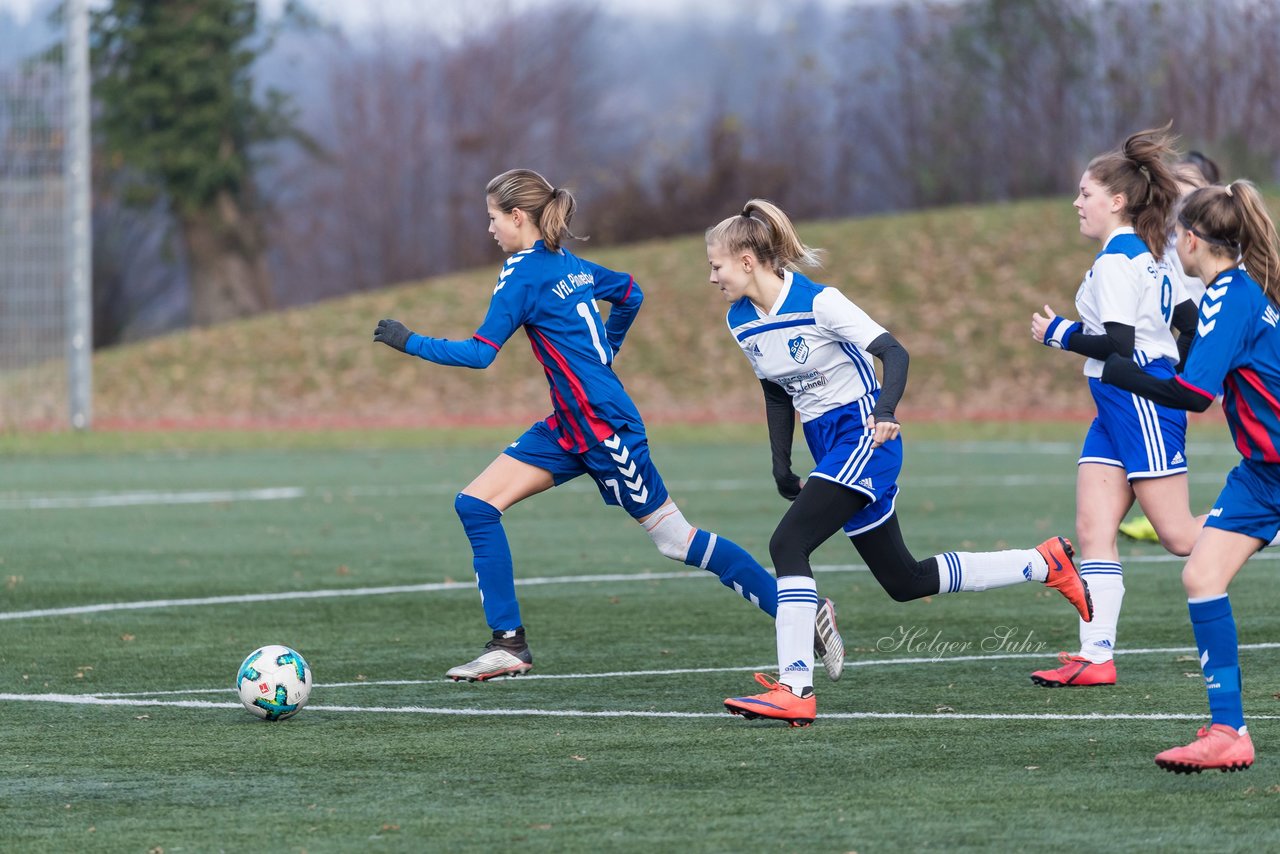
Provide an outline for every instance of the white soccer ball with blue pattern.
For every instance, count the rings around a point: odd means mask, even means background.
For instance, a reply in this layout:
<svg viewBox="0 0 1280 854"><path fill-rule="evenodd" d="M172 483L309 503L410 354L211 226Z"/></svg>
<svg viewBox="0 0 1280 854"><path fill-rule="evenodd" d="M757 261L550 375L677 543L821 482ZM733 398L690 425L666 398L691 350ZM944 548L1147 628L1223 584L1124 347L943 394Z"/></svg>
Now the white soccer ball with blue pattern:
<svg viewBox="0 0 1280 854"><path fill-rule="evenodd" d="M284 720L295 715L306 705L313 684L311 671L305 659L293 649L280 645L266 645L252 652L240 666L236 679L236 691L246 709L257 717L270 721Z"/></svg>

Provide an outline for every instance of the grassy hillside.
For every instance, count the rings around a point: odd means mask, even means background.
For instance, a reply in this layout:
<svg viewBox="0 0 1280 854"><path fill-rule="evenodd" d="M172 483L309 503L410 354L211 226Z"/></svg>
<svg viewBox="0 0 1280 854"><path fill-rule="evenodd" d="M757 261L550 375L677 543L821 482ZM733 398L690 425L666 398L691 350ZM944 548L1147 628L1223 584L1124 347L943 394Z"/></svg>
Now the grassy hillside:
<svg viewBox="0 0 1280 854"><path fill-rule="evenodd" d="M549 411L544 378L519 334L508 343L495 365L483 372L433 366L370 342L376 320L389 315L428 335L468 338L482 319L501 259L487 267L217 327L167 336L95 355L95 419L100 426L330 425L339 426L522 422ZM1029 314L1045 303L1070 313L1075 290L1097 247L1077 233L1074 211L1065 198L854 220L801 224L803 239L828 251L827 265L814 278L838 287L898 336L912 354L911 379L901 413L907 418L1067 415L1089 407L1079 375L1080 359L1036 346L1029 335ZM651 422L755 418L761 406L755 377L724 328L725 304L708 282L703 238L699 236L598 250L587 244L576 249L607 266L632 272L648 297L617 363L617 370ZM63 384L52 373L0 376L0 427L62 420Z"/></svg>

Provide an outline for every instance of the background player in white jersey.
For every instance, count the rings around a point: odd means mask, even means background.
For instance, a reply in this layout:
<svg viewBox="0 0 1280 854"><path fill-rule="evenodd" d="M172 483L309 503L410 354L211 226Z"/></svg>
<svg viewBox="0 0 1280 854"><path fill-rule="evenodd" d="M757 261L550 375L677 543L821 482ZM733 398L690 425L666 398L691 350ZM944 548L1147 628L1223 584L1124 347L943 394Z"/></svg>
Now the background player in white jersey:
<svg viewBox="0 0 1280 854"><path fill-rule="evenodd" d="M1195 190L1218 182L1220 173L1216 164L1200 152L1192 150L1172 168L1180 198L1174 209L1174 221L1183 201ZM1198 308L1206 287L1202 280L1185 272L1176 249L1176 231L1172 220L1169 226L1169 238L1165 256L1187 296ZM1117 526L1120 533L1134 540L1155 543L1159 542L1158 532L1145 515L1140 515ZM1180 334L1177 342L1180 354L1179 371L1185 361L1190 344L1194 337L1194 330Z"/></svg>
<svg viewBox="0 0 1280 854"><path fill-rule="evenodd" d="M706 237L711 280L731 304L727 316L728 328L753 367L765 390L774 472L780 491L795 500L771 537L770 550L778 580L776 630L779 682L757 673L764 694L726 699L725 706L733 714L784 720L797 727L815 720L812 645L818 597L808 558L814 549L843 528L882 587L898 602L962 590L977 591L1035 580L1060 590L1084 619L1090 619L1089 592L1072 563L1070 542L1057 536L1033 548L984 553L949 552L918 561L904 544L894 508L902 459L902 441L895 410L907 383L908 353L893 336L835 288L813 283L795 269L818 264L819 253L803 244L786 214L769 201L749 200L743 211L708 230ZM817 467L794 497L789 454L797 412ZM883 363L883 384L877 380L871 357Z"/></svg>
<svg viewBox="0 0 1280 854"><path fill-rule="evenodd" d="M1080 624L1080 653L1061 653L1059 667L1032 673L1033 683L1049 687L1108 685L1116 682L1113 654L1124 587L1116 530L1136 498L1169 552L1188 555L1204 521L1190 513L1185 452L1186 414L1102 384L1100 378L1105 360L1113 353L1134 361L1153 377L1173 377L1180 355L1170 324L1187 334L1195 328L1195 303L1179 296L1180 286L1170 266L1162 260L1167 244L1167 228L1179 191L1166 157L1172 153L1173 138L1165 127L1131 135L1120 149L1094 157L1083 174L1075 203L1082 235L1100 241L1101 250L1076 293L1077 323L1056 315L1049 306L1032 316L1032 338L1048 346L1086 356L1084 369L1098 413L1087 432L1077 469L1077 540L1081 557L1080 571L1089 583L1095 610L1093 622Z"/></svg>
<svg viewBox="0 0 1280 854"><path fill-rule="evenodd" d="M573 196L532 170L516 169L494 177L485 188L490 232L504 252L512 253L499 276L486 317L473 338L456 341L417 335L395 319L379 321L373 340L442 365L488 368L507 339L522 327L548 381L554 413L524 433L456 496L455 507L473 549L473 565L492 637L479 657L446 672L451 679L473 681L528 673L533 663L515 593L513 559L500 517L515 503L586 473L592 476L606 504L621 506L644 528L664 556L714 572L722 582L772 616L776 613L777 580L735 543L689 524L671 498L650 457L644 423L611 364L642 302L642 293L631 277L574 256L562 247L576 206ZM833 605L825 600L819 636L810 638L833 680L839 677L844 647L835 627ZM597 297L613 304L607 323L598 313Z"/></svg>
<svg viewBox="0 0 1280 854"><path fill-rule="evenodd" d="M1159 753L1154 762L1167 770L1184 773L1213 769L1231 771L1247 769L1254 762L1254 748L1244 720L1236 625L1226 589L1250 556L1280 536L1280 238L1260 196L1249 182L1238 181L1223 187L1209 187L1192 193L1179 215L1176 248L1187 270L1208 282L1199 317L1196 338L1183 372L1175 378L1155 378L1141 371L1137 365L1114 354L1106 360L1102 380L1180 410L1206 411L1219 393L1230 431L1243 460L1229 474L1181 575L1211 711L1211 725L1200 729L1194 742Z"/></svg>

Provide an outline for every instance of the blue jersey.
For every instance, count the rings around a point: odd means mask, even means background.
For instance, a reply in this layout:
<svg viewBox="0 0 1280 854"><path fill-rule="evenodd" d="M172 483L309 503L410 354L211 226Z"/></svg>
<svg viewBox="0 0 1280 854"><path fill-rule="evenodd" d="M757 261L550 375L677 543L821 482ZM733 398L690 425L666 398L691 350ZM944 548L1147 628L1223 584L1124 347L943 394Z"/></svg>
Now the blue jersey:
<svg viewBox="0 0 1280 854"><path fill-rule="evenodd" d="M546 422L565 451L582 453L625 427L643 433L644 425L636 408L611 366L644 296L630 275L610 270L562 250L551 252L540 239L530 248L510 255L501 271L485 319L470 341L454 341L411 335L406 351L436 363L485 368L516 330L523 327L548 380L553 412ZM612 304L607 324L602 318L595 302L598 297Z"/></svg>
<svg viewBox="0 0 1280 854"><path fill-rule="evenodd" d="M1237 448L1245 459L1280 464L1280 333L1277 329L1280 312L1246 271L1238 268L1224 272L1208 285L1201 303L1196 338L1179 383L1210 399L1222 394L1224 412Z"/></svg>

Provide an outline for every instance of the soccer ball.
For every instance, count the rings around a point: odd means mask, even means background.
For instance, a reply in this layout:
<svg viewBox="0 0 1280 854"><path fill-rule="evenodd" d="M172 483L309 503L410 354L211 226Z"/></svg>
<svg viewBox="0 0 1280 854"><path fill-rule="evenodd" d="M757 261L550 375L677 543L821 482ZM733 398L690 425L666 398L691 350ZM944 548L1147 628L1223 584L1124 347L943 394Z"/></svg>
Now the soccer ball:
<svg viewBox="0 0 1280 854"><path fill-rule="evenodd" d="M283 645L267 645L252 652L240 666L236 679L236 691L246 709L257 717L270 721L282 720L297 714L307 702L313 682L310 668L299 653Z"/></svg>

